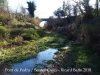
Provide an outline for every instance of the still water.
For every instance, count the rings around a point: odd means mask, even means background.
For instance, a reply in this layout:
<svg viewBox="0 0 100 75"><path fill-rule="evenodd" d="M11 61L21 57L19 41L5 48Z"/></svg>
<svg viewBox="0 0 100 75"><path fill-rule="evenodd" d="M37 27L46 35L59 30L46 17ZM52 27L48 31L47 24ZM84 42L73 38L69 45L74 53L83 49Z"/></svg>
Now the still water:
<svg viewBox="0 0 100 75"><path fill-rule="evenodd" d="M33 69L36 65L37 64L42 64L44 60L52 60L54 55L54 53L58 51L57 49L50 48L46 50L38 53L36 57L37 58L32 58L28 60L24 61L20 63L14 64L13 65L5 64L0 65L0 75L32 75L32 73L31 73Z"/></svg>

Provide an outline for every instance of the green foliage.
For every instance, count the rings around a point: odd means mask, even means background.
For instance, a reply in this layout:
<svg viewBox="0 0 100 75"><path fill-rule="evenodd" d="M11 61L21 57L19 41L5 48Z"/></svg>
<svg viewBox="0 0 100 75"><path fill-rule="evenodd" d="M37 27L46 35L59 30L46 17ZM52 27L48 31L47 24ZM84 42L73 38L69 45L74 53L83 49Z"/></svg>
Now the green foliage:
<svg viewBox="0 0 100 75"><path fill-rule="evenodd" d="M22 15L16 15L16 19L21 22L24 22L24 19Z"/></svg>
<svg viewBox="0 0 100 75"><path fill-rule="evenodd" d="M21 44L23 41L23 37L21 36L16 36L12 42L12 44Z"/></svg>
<svg viewBox="0 0 100 75"><path fill-rule="evenodd" d="M96 72L96 73L100 72L99 66L100 67L99 65L100 63L99 64L100 60L99 61L100 57L97 53L97 55L95 55L93 50L91 48L84 46L74 46L70 48L72 49L70 50L74 50L71 52L75 52L73 53L75 54L77 58L75 62L77 67L78 67L82 68L87 67L91 68L94 73ZM97 61L97 62L96 63L96 61Z"/></svg>
<svg viewBox="0 0 100 75"><path fill-rule="evenodd" d="M79 46L73 45L71 44L68 49L64 50L60 50L62 51L60 52L56 55L58 57L56 58L55 59L58 64L62 63L63 64L59 67L67 68L65 67L73 67L78 68L76 67L83 68L91 68L90 72L91 72L92 69L92 74L90 73L90 75L93 75L96 73L99 75L98 73L100 73L100 68L99 70L100 65L99 67L100 62L99 58L100 60L100 58L99 54L94 54L94 51L90 48L84 45L77 45Z"/></svg>
<svg viewBox="0 0 100 75"><path fill-rule="evenodd" d="M37 53L40 51L44 50L48 48L58 48L58 45L60 48L63 41L61 42L60 40L60 43L55 42L54 40L57 39L58 39L58 40L62 38L63 39L65 38L60 35L55 33L47 33L49 34L44 37L37 39L39 40L35 40L27 41L23 40L23 37L22 36L18 36L13 39L15 40L10 40L12 41L8 43L12 43L10 44L12 47L8 48L4 48L4 49L0 47L0 51L1 50L3 49L4 51L5 52L0 55L0 61L1 59L0 63L13 63L21 61L28 59L32 57ZM31 34L35 34L33 33L37 32L37 30L31 29L26 29L25 32ZM27 44L23 46L23 45L20 44L24 42L25 43ZM14 48L11 44L14 44L17 46L15 47ZM54 42L56 45L53 45Z"/></svg>
<svg viewBox="0 0 100 75"><path fill-rule="evenodd" d="M46 34L47 33L43 30L37 30L37 34L38 33L40 37L44 37Z"/></svg>
<svg viewBox="0 0 100 75"><path fill-rule="evenodd" d="M6 14L0 14L0 23L1 21L3 26L6 22L8 18L9 17L4 15Z"/></svg>
<svg viewBox="0 0 100 75"><path fill-rule="evenodd" d="M17 37L15 36L21 35L25 33L25 30L23 29L13 29L12 31L11 29L10 35L12 38Z"/></svg>
<svg viewBox="0 0 100 75"><path fill-rule="evenodd" d="M91 14L94 16L96 16L96 9L95 9L91 7Z"/></svg>
<svg viewBox="0 0 100 75"><path fill-rule="evenodd" d="M89 24L82 24L80 27L80 31L82 32L86 31L93 32L93 33L98 31L100 27L97 25L93 26L95 25Z"/></svg>
<svg viewBox="0 0 100 75"><path fill-rule="evenodd" d="M0 12L0 22L2 22L2 25L8 25L9 21L11 21L12 17L11 19L11 15L10 17L9 14L7 11L3 10L1 11ZM5 15L6 13L6 17Z"/></svg>
<svg viewBox="0 0 100 75"><path fill-rule="evenodd" d="M83 35L91 37L89 38L90 40L90 45L94 44L95 43L96 44L99 40L100 36L99 38L100 27L99 23L96 23L92 24L82 24L80 27L80 31ZM87 39L87 37L84 38Z"/></svg>
<svg viewBox="0 0 100 75"><path fill-rule="evenodd" d="M55 12L54 10L54 15L58 17L59 18L62 16L66 16L64 12L61 8L58 8Z"/></svg>
<svg viewBox="0 0 100 75"><path fill-rule="evenodd" d="M82 32L86 30L86 26L83 24L81 25L80 26L80 31Z"/></svg>
<svg viewBox="0 0 100 75"><path fill-rule="evenodd" d="M0 36L2 36L3 38L4 34L8 31L7 30L4 26L0 26Z"/></svg>
<svg viewBox="0 0 100 75"><path fill-rule="evenodd" d="M40 37L37 32L36 30L32 29L33 28L28 29L18 28L20 29L15 29L11 30L10 34L12 38L16 38L14 37L21 35L22 36L24 40L35 40L39 38Z"/></svg>
<svg viewBox="0 0 100 75"><path fill-rule="evenodd" d="M6 16L4 14L0 14L0 21L1 21L5 20Z"/></svg>
<svg viewBox="0 0 100 75"><path fill-rule="evenodd" d="M33 39L33 35L31 34L25 34L24 36L23 34L23 39L26 40L32 40Z"/></svg>
<svg viewBox="0 0 100 75"><path fill-rule="evenodd" d="M36 9L35 3L33 2L27 2L28 6L28 10L32 18L33 16L34 18L34 12Z"/></svg>
<svg viewBox="0 0 100 75"><path fill-rule="evenodd" d="M26 40L36 40L40 37L39 36L35 30L33 29L27 29L25 34L23 35L23 39Z"/></svg>
<svg viewBox="0 0 100 75"><path fill-rule="evenodd" d="M23 25L19 24L16 26L19 28L23 27Z"/></svg>

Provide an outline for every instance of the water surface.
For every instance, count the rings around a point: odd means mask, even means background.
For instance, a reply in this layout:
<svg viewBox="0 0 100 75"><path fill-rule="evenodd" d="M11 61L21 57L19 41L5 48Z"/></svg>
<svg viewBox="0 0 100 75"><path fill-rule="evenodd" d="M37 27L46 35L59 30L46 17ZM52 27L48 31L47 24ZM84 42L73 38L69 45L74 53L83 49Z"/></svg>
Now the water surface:
<svg viewBox="0 0 100 75"><path fill-rule="evenodd" d="M38 53L36 57L37 58L32 58L28 60L24 61L20 63L14 64L13 65L5 64L0 65L0 75L32 75L31 70L32 72L32 70L35 66L37 64L42 64L44 60L52 60L55 52L57 52L57 49L54 49L50 48L46 50Z"/></svg>

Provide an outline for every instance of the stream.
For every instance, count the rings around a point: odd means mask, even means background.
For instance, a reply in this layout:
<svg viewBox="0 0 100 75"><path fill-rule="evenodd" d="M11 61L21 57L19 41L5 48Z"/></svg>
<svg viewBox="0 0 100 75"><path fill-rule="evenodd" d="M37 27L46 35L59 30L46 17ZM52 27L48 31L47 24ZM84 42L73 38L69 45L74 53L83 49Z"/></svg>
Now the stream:
<svg viewBox="0 0 100 75"><path fill-rule="evenodd" d="M0 65L0 75L32 75L32 73L31 73L33 69L36 65L37 64L42 64L44 60L52 60L54 55L54 53L58 51L57 49L50 48L48 49L44 50L46 51L39 52L35 58L32 58L28 60L24 61L23 62L10 65L8 64L4 64Z"/></svg>

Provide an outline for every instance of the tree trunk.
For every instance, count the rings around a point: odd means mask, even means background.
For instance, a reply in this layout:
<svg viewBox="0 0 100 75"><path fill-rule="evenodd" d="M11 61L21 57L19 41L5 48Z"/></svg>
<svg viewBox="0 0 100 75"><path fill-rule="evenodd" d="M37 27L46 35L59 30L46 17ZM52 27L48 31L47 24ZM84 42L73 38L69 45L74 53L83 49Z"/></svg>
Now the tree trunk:
<svg viewBox="0 0 100 75"><path fill-rule="evenodd" d="M98 13L98 0L96 0L96 12L97 18L99 14Z"/></svg>

